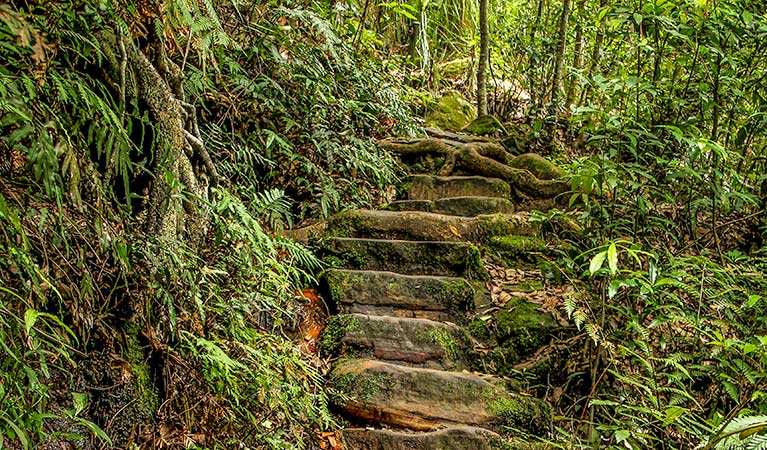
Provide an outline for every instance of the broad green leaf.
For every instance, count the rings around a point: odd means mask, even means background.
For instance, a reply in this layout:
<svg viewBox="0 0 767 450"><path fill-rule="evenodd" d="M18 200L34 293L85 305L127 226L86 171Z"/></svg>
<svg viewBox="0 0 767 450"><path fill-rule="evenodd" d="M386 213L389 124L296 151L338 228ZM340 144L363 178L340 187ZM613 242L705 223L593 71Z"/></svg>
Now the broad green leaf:
<svg viewBox="0 0 767 450"><path fill-rule="evenodd" d="M74 392L72 393L73 401L74 415L76 416L86 408L89 400L88 394L84 393Z"/></svg>
<svg viewBox="0 0 767 450"><path fill-rule="evenodd" d="M40 313L36 310L31 308L25 312L24 318L25 328L26 333L29 333L31 329L36 323Z"/></svg>
<svg viewBox="0 0 767 450"><path fill-rule="evenodd" d="M607 255L607 252L603 251L596 254L592 259L590 263L589 270L592 275L598 271L602 266Z"/></svg>
<svg viewBox="0 0 767 450"><path fill-rule="evenodd" d="M608 265L610 269L611 275L615 275L618 271L618 256L616 244L612 242L608 248L607 253Z"/></svg>
<svg viewBox="0 0 767 450"><path fill-rule="evenodd" d="M630 436L631 434L630 430L617 430L614 434L615 439L617 444L627 440Z"/></svg>

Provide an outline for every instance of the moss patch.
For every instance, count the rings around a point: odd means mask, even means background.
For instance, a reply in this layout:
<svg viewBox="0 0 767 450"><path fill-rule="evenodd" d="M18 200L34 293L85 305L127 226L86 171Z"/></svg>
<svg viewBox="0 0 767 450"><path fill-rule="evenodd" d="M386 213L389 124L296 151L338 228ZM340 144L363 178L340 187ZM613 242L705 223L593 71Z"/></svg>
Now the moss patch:
<svg viewBox="0 0 767 450"><path fill-rule="evenodd" d="M508 376L514 373L514 365L523 359L533 354L536 350L549 342L552 334L559 327L553 316L538 310L538 306L521 298L511 298L503 309L497 312L488 320L475 319L468 324L467 329L475 339L492 348L490 352L475 355L472 365L476 370L486 371L497 375Z"/></svg>
<svg viewBox="0 0 767 450"><path fill-rule="evenodd" d="M532 236L526 236L511 234L508 235L494 236L490 238L487 244L489 249L498 256L503 259L510 262L520 260L533 262L537 259L536 255L544 253L548 250L546 242L539 238Z"/></svg>
<svg viewBox="0 0 767 450"><path fill-rule="evenodd" d="M456 131L460 130L476 118L476 114L475 107L459 93L455 91L451 91L446 93L436 101L433 105L429 106L428 110L424 117L426 126L447 130Z"/></svg>
<svg viewBox="0 0 767 450"><path fill-rule="evenodd" d="M337 355L340 350L342 338L349 332L357 331L361 328L358 320L352 316L347 315L331 316L326 323L320 339L320 352L326 357Z"/></svg>
<svg viewBox="0 0 767 450"><path fill-rule="evenodd" d="M476 135L507 135L508 133L506 129L500 121L495 117L491 115L483 115L485 116L478 117L462 130L465 132Z"/></svg>
<svg viewBox="0 0 767 450"><path fill-rule="evenodd" d="M530 431L535 434L543 434L550 430L551 422L551 409L548 404L538 399L527 397L518 396L516 397L504 397L494 400L490 406L492 413L498 417L502 426L507 427L513 430L520 429L525 429Z"/></svg>
<svg viewBox="0 0 767 450"><path fill-rule="evenodd" d="M513 159L508 163L511 167L528 170L539 179L548 180L559 178L563 176L562 170L557 166L553 164L543 157L533 153L528 153L519 156Z"/></svg>
<svg viewBox="0 0 767 450"><path fill-rule="evenodd" d="M336 392L331 397L331 401L337 404L343 404L347 398L364 402L369 401L378 395L382 389L386 388L387 379L382 375L362 375L355 373L345 373L338 375L333 375L330 381Z"/></svg>

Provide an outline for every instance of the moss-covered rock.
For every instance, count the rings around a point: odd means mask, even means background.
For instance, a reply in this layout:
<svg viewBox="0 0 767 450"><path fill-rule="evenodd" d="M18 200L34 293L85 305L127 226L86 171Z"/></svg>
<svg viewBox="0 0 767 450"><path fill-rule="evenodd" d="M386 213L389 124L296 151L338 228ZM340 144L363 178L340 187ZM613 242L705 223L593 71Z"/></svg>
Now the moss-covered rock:
<svg viewBox="0 0 767 450"><path fill-rule="evenodd" d="M424 118L426 126L447 130L456 131L460 130L473 121L476 117L476 107L456 91L450 91L443 94L434 104L427 106L427 111Z"/></svg>
<svg viewBox="0 0 767 450"><path fill-rule="evenodd" d="M502 309L493 313L490 317L478 318L471 321L467 327L468 332L475 338L492 349L488 352L475 355L474 366L476 370L483 370L493 374L507 376L513 374L515 365L549 342L554 332L559 329L559 325L551 314L540 311L539 306L520 297L512 297Z"/></svg>
<svg viewBox="0 0 767 450"><path fill-rule="evenodd" d="M525 169L529 171L538 178L542 180L550 180L560 178L564 175L563 171L557 166L550 162L545 158L537 154L531 153L527 153L516 157L509 161L508 165L515 168L521 169Z"/></svg>
<svg viewBox="0 0 767 450"><path fill-rule="evenodd" d="M501 179L476 176L457 176L443 177L424 175L413 175L411 179L411 184L407 193L408 198L412 200L437 200L445 198L451 198L469 196L491 197L508 198L511 194L510 186Z"/></svg>
<svg viewBox="0 0 767 450"><path fill-rule="evenodd" d="M344 448L351 450L416 450L439 449L447 450L451 449L484 450L512 449L504 446L505 442L498 434L482 428L452 425L435 431L414 433L405 431L362 429L347 429L343 431Z"/></svg>
<svg viewBox="0 0 767 450"><path fill-rule="evenodd" d="M538 255L546 253L548 249L545 241L537 237L511 234L494 236L489 239L487 243L487 248L495 254L507 262L512 263L518 261L534 262Z"/></svg>
<svg viewBox="0 0 767 450"><path fill-rule="evenodd" d="M339 405L348 414L363 420L372 420L387 425L427 431L448 424L461 424L497 429L507 425L535 434L550 427L550 414L548 404L538 399L519 395L509 391L503 380L464 372L454 372L408 367L370 360L349 360L337 365L332 374L333 379L343 379L350 390L346 391L348 399Z"/></svg>
<svg viewBox="0 0 767 450"><path fill-rule="evenodd" d="M358 319L352 315L339 315L332 316L326 321L325 326L320 337L320 352L325 357L329 357L336 356L340 351L343 338L350 333L360 329L360 324Z"/></svg>
<svg viewBox="0 0 767 450"><path fill-rule="evenodd" d="M425 319L406 318L357 314L334 316L328 332L321 342L323 350L334 351L343 356L375 359L422 367L446 370L462 370L467 368L467 356L470 348L469 341L458 326ZM339 327L338 318L342 320Z"/></svg>
<svg viewBox="0 0 767 450"><path fill-rule="evenodd" d="M520 396L504 397L496 398L491 405L493 412L501 421L502 426L517 430L521 429L528 430L533 434L544 434L548 432L551 425L552 415L550 405L535 398Z"/></svg>
<svg viewBox="0 0 767 450"><path fill-rule="evenodd" d="M473 309L476 297L482 295L481 291L488 290L483 285L475 286L461 278L449 277L405 275L391 272L344 270L333 269L323 273L320 278L323 292L335 310L341 313L351 313L374 314L400 317L419 318L460 323L466 321L466 314Z"/></svg>
<svg viewBox="0 0 767 450"><path fill-rule="evenodd" d="M464 128L463 131L471 134L485 136L490 135L497 136L509 134L508 133L505 127L495 116L489 115L485 115L477 118Z"/></svg>
<svg viewBox="0 0 767 450"><path fill-rule="evenodd" d="M470 243L456 242L415 241L344 238L329 238L323 243L322 252L326 261L332 258L333 262L343 268L361 270L388 271L405 274L446 276L480 280L487 279L488 275L483 265L479 249Z"/></svg>

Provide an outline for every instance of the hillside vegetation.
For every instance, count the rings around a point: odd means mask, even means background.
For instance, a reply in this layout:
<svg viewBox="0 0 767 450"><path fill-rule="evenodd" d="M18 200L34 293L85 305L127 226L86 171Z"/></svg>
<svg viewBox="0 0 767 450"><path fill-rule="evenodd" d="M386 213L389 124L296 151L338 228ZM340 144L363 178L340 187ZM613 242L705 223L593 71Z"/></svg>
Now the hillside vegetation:
<svg viewBox="0 0 767 450"><path fill-rule="evenodd" d="M528 381L528 387L554 407L554 427L538 440L548 448L767 448L767 255L763 238L767 159L767 23L762 4L748 1L544 0L267 1L215 0L31 0L0 3L0 449L180 448L339 449L335 432L345 425L331 405L339 394L325 384L329 363L316 341L327 311L314 289L326 263L289 231L327 220L344 210L379 207L393 200L406 179L407 144L417 138L464 130L500 141L509 154L541 153L564 169L544 174L567 188L557 207L529 215L550 245L540 267L548 287L570 286L558 315L576 331L551 346L565 363L544 383ZM471 163L465 153L442 149L449 170ZM493 174L537 173L534 166L494 168ZM496 367L500 376L520 375L509 368ZM464 148L480 149L485 144L469 141Z"/></svg>

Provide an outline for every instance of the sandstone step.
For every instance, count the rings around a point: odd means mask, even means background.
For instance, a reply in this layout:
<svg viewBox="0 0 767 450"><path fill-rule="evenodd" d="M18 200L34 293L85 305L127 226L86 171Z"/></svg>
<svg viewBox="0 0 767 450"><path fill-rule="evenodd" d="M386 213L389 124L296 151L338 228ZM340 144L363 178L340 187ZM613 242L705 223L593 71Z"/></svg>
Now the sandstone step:
<svg viewBox="0 0 767 450"><path fill-rule="evenodd" d="M354 238L329 238L324 241L322 247L324 259L334 267L350 269L388 271L405 274L450 276L461 277L468 279L487 279L487 273L481 262L479 250L471 244L459 242L389 240Z"/></svg>
<svg viewBox="0 0 767 450"><path fill-rule="evenodd" d="M404 275L391 272L332 269L323 273L320 278L323 292L330 302L333 308L340 313L356 313L429 319L441 321L464 322L467 313L478 303L475 298L490 298L486 287L480 283L471 283L463 278L432 276Z"/></svg>
<svg viewBox="0 0 767 450"><path fill-rule="evenodd" d="M369 421L421 431L433 430L441 426L459 424L497 429L506 426L534 434L545 433L551 426L551 411L548 404L538 399L511 393L503 380L464 372L448 372L430 369L407 367L374 360L350 359L338 364L331 374L331 385L343 394L335 400L340 408L348 415L359 420Z"/></svg>
<svg viewBox="0 0 767 450"><path fill-rule="evenodd" d="M403 318L357 314L333 316L327 323L321 337L321 348L325 357L338 355L377 359L405 365L446 370L462 370L468 367L467 356L472 349L468 335L457 326L425 319Z"/></svg>
<svg viewBox="0 0 767 450"><path fill-rule="evenodd" d="M400 200L387 205L386 209L393 211L423 211L452 216L473 217L486 214L491 214L500 213L509 214L515 212L515 205L509 200L504 198L494 197L465 196L459 197L444 198L432 201L426 200Z"/></svg>
<svg viewBox="0 0 767 450"><path fill-rule="evenodd" d="M472 196L508 198L511 194L510 185L501 179L476 176L454 176L444 177L428 175L412 175L407 189L407 198L413 200L434 200L445 198Z"/></svg>
<svg viewBox="0 0 767 450"><path fill-rule="evenodd" d="M345 450L497 450L501 448L502 439L499 435L487 429L465 426L451 426L430 432L407 432L378 429L351 428L343 430L342 437Z"/></svg>
<svg viewBox="0 0 767 450"><path fill-rule="evenodd" d="M337 214L328 220L325 235L339 237L353 237L377 239L392 239L430 241L443 241L460 242L464 241L483 242L494 236L511 234L532 236L538 233L539 225L530 222L528 213L484 215L477 217L464 217L419 211L355 210Z"/></svg>

